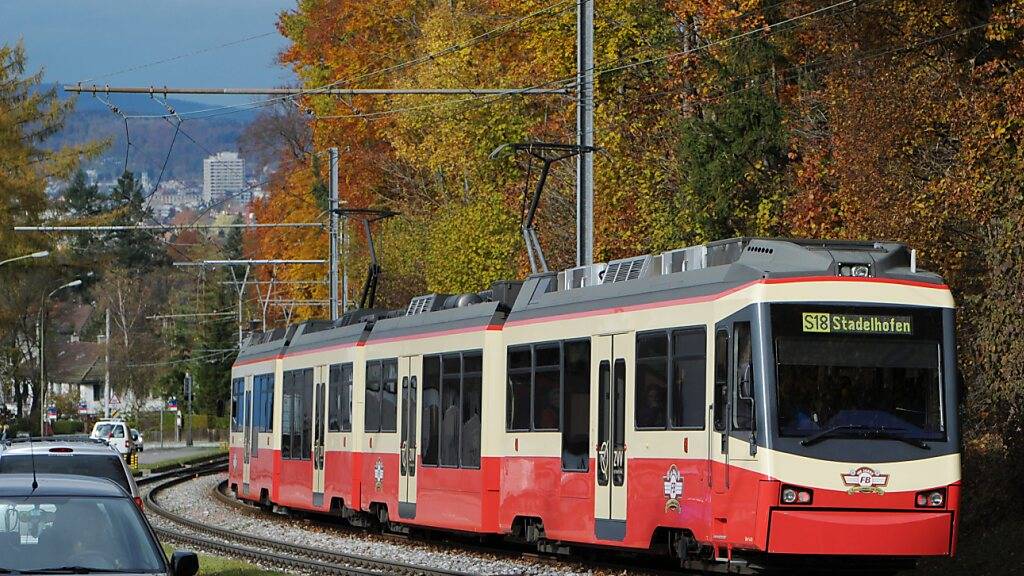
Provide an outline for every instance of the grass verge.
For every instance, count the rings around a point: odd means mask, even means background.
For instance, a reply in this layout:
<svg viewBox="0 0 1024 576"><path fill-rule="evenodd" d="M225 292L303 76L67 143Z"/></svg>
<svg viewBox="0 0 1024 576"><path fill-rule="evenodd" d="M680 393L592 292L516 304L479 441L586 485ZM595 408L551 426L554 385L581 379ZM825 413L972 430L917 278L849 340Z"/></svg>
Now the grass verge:
<svg viewBox="0 0 1024 576"><path fill-rule="evenodd" d="M283 573L264 570L246 562L218 556L199 554L200 576L283 576ZM170 546L164 544L164 549L169 558L175 548Z"/></svg>
<svg viewBox="0 0 1024 576"><path fill-rule="evenodd" d="M176 466L186 464L191 462L210 458L214 456L228 454L227 450L219 448L211 448L208 450L200 453L192 454L186 457L177 458L173 458L156 462L142 463L139 464L139 470L151 470L157 468L161 468L169 466Z"/></svg>

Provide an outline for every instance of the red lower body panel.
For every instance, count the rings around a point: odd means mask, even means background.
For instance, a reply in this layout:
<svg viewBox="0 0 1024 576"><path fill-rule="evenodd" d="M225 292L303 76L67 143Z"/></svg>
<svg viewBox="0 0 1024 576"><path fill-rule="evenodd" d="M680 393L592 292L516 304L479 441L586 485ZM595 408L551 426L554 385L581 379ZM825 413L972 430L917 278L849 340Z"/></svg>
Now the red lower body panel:
<svg viewBox="0 0 1024 576"><path fill-rule="evenodd" d="M906 512L774 510L771 515L768 552L786 554L871 555L902 556L930 556L950 554L953 514L948 512Z"/></svg>

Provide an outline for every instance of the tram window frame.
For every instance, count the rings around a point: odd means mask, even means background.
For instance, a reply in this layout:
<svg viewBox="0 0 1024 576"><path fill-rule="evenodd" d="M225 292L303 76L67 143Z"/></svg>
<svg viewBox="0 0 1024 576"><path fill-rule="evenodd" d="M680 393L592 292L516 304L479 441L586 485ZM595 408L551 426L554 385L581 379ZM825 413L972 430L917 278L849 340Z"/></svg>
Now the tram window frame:
<svg viewBox="0 0 1024 576"><path fill-rule="evenodd" d="M726 407L729 398L728 391L729 374L730 340L729 332L724 329L718 329L715 336L714 361L714 388L713 392L714 408L714 430L720 432L726 430Z"/></svg>
<svg viewBox="0 0 1024 576"><path fill-rule="evenodd" d="M294 374L291 370L283 372L282 395L283 399L282 404L281 446L282 460L291 460L291 426L294 416L293 411L294 407L293 390Z"/></svg>
<svg viewBox="0 0 1024 576"><path fill-rule="evenodd" d="M281 442L283 460L311 460L312 444L312 396L313 368L302 368L284 372L282 391L283 395Z"/></svg>
<svg viewBox="0 0 1024 576"><path fill-rule="evenodd" d="M562 472L589 472L590 420L592 350L590 338L562 341L561 436L561 450ZM568 348L578 346L583 350L580 364L586 368L579 373L571 372L568 368L570 354ZM582 407L582 421L578 422L571 417L578 412L572 409L576 402L571 399L576 395L581 396L579 403ZM575 437L578 445L582 447L582 453L567 454L567 441ZM580 378L570 378L569 374L577 374Z"/></svg>
<svg viewBox="0 0 1024 576"><path fill-rule="evenodd" d="M352 422L351 414L352 406L353 362L332 364L329 368L328 397L328 432L351 432Z"/></svg>
<svg viewBox="0 0 1024 576"><path fill-rule="evenodd" d="M381 360L371 360L366 362L365 372L364 407L364 433L376 433L381 431L380 405L381 385L383 378L383 369Z"/></svg>
<svg viewBox="0 0 1024 576"><path fill-rule="evenodd" d="M423 393L421 411L421 466L436 467L440 464L441 377L441 355L429 355L423 357ZM436 394L428 395L428 391L436 391Z"/></svg>
<svg viewBox="0 0 1024 576"><path fill-rule="evenodd" d="M263 432L272 432L274 429L274 410L276 378L274 373L268 373L263 375L264 388L265 400L264 398L265 415Z"/></svg>
<svg viewBox="0 0 1024 576"><path fill-rule="evenodd" d="M563 383L563 358L562 341L535 344L533 352L531 397L532 411L532 430L540 432L560 432L562 428L561 416L561 410ZM554 385L549 381L544 384L548 387L539 393L539 374L546 378L553 375ZM540 423L539 418L550 412L554 413L554 424ZM545 363L541 365L542 355Z"/></svg>
<svg viewBox="0 0 1024 576"><path fill-rule="evenodd" d="M706 387L707 329L702 325L670 328L636 333L636 340L634 395L634 426L637 431L692 430L704 430L706 426L704 399ZM638 407L645 405L646 400L639 382L646 366L661 370L665 384L665 389L659 403L664 407L663 423L653 425L640 423L641 412ZM682 401L676 398L675 383L678 365L683 362L691 362L702 367L696 377L684 382ZM689 423L677 423L676 418L678 414L686 415L686 394L688 390L693 397L689 400L700 408L699 422ZM677 341L696 334L700 335L700 346L682 353L677 351ZM663 347L660 352L644 356L643 339L660 340ZM692 415L696 417L696 411Z"/></svg>
<svg viewBox="0 0 1024 576"><path fill-rule="evenodd" d="M532 345L508 346L506 355L508 363L506 367L506 430L510 432L527 432L531 430L533 401L532 396L532 383L533 349ZM524 375L526 379L525 392L525 400L516 394L517 389L523 388L523 384L519 382L513 382L513 377L522 378ZM518 360L527 360L526 365L513 364L514 355L520 355L526 353L526 358L519 357ZM525 413L517 413L514 408L525 404Z"/></svg>
<svg viewBox="0 0 1024 576"><path fill-rule="evenodd" d="M659 330L636 333L636 340L634 394L634 426L637 431L654 431L667 429L669 409L668 402L670 375L669 335L667 330ZM648 405L646 392L649 388L641 385L641 378L653 371L657 371L660 367L663 384L662 396L654 406L661 406L660 423L641 423L641 407ZM645 348L649 350L651 345L657 345L660 340L660 354L654 349L650 355L643 355Z"/></svg>
<svg viewBox="0 0 1024 576"><path fill-rule="evenodd" d="M473 350L425 355L423 359L424 367L423 387L424 391L421 436L422 456L421 465L425 467L456 469L479 469L482 426L483 360L483 350ZM472 418L475 407L478 424L475 433L466 434L466 426ZM451 429L446 426L449 409L453 409L450 415ZM434 398L428 398L428 391L435 391Z"/></svg>
<svg viewBox="0 0 1024 576"><path fill-rule="evenodd" d="M706 325L672 329L670 337L669 359L670 363L669 398L669 427L674 430L705 430L706 423L707 349L708 342ZM683 381L681 407L677 410L678 405L675 396L677 371L679 364L685 362L693 362L699 369L695 377ZM690 351L678 351L677 343L688 336L700 334L699 344ZM690 413L694 418L694 423L686 423L687 409L691 404L697 408ZM675 418L679 414L683 423L676 423Z"/></svg>
<svg viewBox="0 0 1024 576"><path fill-rule="evenodd" d="M231 432L239 432L243 430L243 426L240 420L241 414L240 410L244 397L245 378L241 377L232 379L231 406Z"/></svg>
<svg viewBox="0 0 1024 576"><path fill-rule="evenodd" d="M506 387L506 432L562 432L562 409L564 382L563 360L564 356L563 346L566 341L556 340L510 346L506 347L506 375L508 379ZM537 396L537 378L538 372L542 374L556 374L557 398L553 406L557 422L553 428L537 426L538 407L543 408L544 399ZM529 417L524 426L520 419L522 416L512 411L516 398L511 377L529 375L529 395L528 399ZM512 368L514 354L520 354L529 351L530 363L528 367L520 365ZM557 361L538 365L539 353L552 353L557 353ZM517 422L511 422L514 416ZM548 398L553 396L548 392Z"/></svg>
<svg viewBox="0 0 1024 576"><path fill-rule="evenodd" d="M461 396L460 407L461 412L459 442L460 450L459 467L463 469L480 469L481 455L482 411L483 375L483 358L482 351L462 352ZM475 414L476 422L475 435L471 427L467 433L467 425L472 423Z"/></svg>
<svg viewBox="0 0 1024 576"><path fill-rule="evenodd" d="M733 352L733 377L735 382L732 388L732 395L731 399L734 407L732 411L732 431L753 431L755 423L755 401L753 396L756 385L753 357L753 341L754 335L750 321L734 322L733 329L733 344L735 348ZM751 386L751 397L747 399L741 397L741 380L748 368L750 372Z"/></svg>
<svg viewBox="0 0 1024 576"><path fill-rule="evenodd" d="M380 433L398 433L398 363L397 358L390 358L381 360L382 370L382 375L380 401Z"/></svg>
<svg viewBox="0 0 1024 576"><path fill-rule="evenodd" d="M273 415L274 373L253 375L252 394L252 411L251 424L255 432L273 432Z"/></svg>
<svg viewBox="0 0 1024 576"><path fill-rule="evenodd" d="M440 446L440 466L444 468L458 468L460 455L461 403L462 355L448 353L441 356L441 421Z"/></svg>
<svg viewBox="0 0 1024 576"><path fill-rule="evenodd" d="M307 368L302 371L303 377L301 392L303 403L303 416L301 420L302 432L300 442L301 460L312 460L313 416L313 383L314 379L313 368Z"/></svg>

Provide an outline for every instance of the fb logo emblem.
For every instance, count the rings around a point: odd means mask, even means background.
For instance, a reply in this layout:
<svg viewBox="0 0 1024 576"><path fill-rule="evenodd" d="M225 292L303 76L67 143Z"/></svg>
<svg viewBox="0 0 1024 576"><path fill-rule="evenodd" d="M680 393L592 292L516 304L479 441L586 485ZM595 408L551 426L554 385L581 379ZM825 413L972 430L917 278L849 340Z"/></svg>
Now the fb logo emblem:
<svg viewBox="0 0 1024 576"><path fill-rule="evenodd" d="M384 477L384 467L382 463L381 459L378 458L374 467L375 490L380 491L382 488L382 484Z"/></svg>
<svg viewBox="0 0 1024 576"><path fill-rule="evenodd" d="M679 497L681 497L684 491L684 482L682 477L676 466L672 464L663 479L663 493L666 499L665 512L672 511L680 511L680 506Z"/></svg>
<svg viewBox="0 0 1024 576"><path fill-rule="evenodd" d="M888 484L889 475L880 473L868 467L861 467L848 474L841 475L843 483L849 488L848 494L861 493L870 493L882 495L885 492L881 489Z"/></svg>

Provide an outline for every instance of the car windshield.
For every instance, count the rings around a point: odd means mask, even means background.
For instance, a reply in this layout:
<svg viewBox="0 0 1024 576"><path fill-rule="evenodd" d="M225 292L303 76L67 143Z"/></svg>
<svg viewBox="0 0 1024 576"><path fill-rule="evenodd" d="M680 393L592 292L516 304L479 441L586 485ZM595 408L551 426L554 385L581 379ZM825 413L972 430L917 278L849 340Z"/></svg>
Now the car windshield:
<svg viewBox="0 0 1024 576"><path fill-rule="evenodd" d="M113 424L105 423L107 424L97 424L94 433L97 436L103 438L107 437L110 433L113 427Z"/></svg>
<svg viewBox="0 0 1024 576"><path fill-rule="evenodd" d="M161 573L167 571L162 555L134 502L125 498L68 497L33 497L12 499L0 497L0 571L15 571L27 573L73 567L105 572Z"/></svg>
<svg viewBox="0 0 1024 576"><path fill-rule="evenodd" d="M113 453L108 454L52 453L38 451L35 460L35 472L39 474L49 473L64 474L72 474L95 477L107 478L115 482L131 494L131 487L119 456ZM0 458L0 473L33 473L32 457L28 454L8 454Z"/></svg>
<svg viewBox="0 0 1024 576"><path fill-rule="evenodd" d="M773 306L773 322L778 408L778 429L781 436L809 438L829 430L837 436L847 435L881 438L893 436L927 440L944 440L945 424L943 416L941 318L935 310L894 311L890 309L807 311L807 306Z"/></svg>

